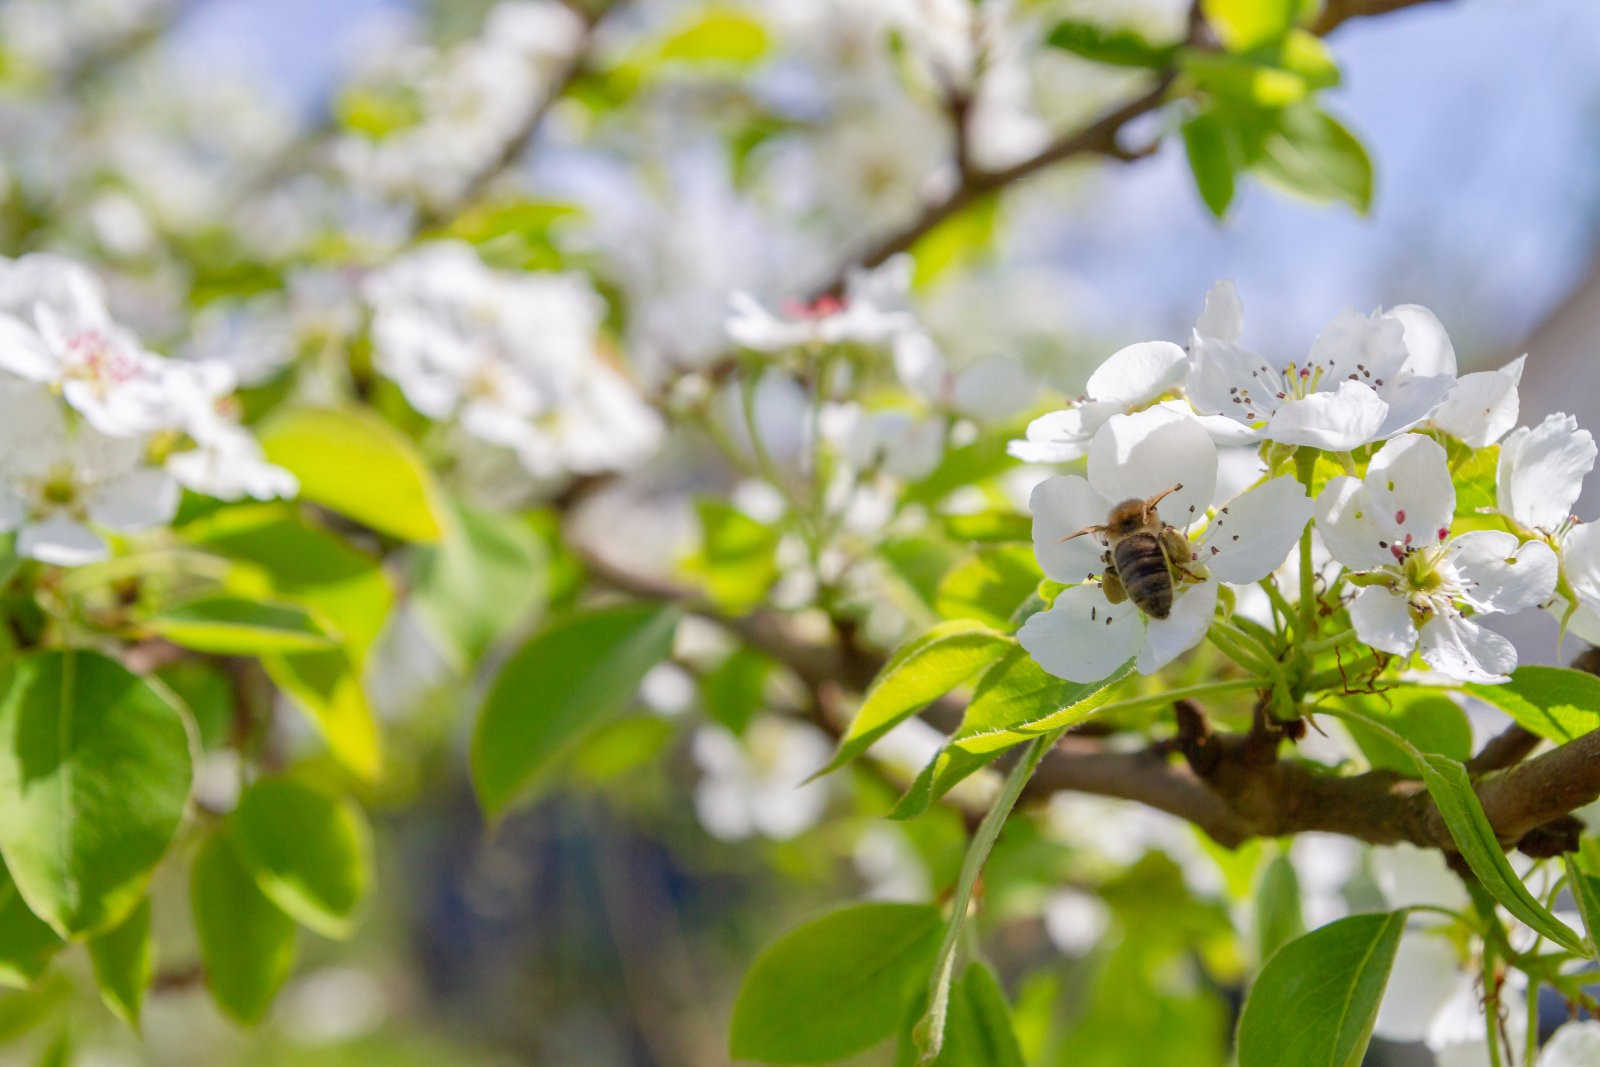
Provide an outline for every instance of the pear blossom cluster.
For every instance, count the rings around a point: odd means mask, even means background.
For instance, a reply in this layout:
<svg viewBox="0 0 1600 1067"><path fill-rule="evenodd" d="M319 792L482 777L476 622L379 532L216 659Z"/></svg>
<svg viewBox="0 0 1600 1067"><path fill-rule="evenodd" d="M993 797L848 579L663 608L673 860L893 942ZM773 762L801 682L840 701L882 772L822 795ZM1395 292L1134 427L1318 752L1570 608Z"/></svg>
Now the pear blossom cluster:
<svg viewBox="0 0 1600 1067"><path fill-rule="evenodd" d="M1026 407L1037 387L1019 361L998 354L955 370L911 306L912 259L900 253L874 268L849 271L840 296L824 295L807 304L789 303L774 313L745 291L731 295L726 330L730 341L746 349L772 354L796 351L813 355L826 349L865 351L870 360L886 354L900 386L912 400L912 406L867 407L855 402L830 401L822 421L822 434L843 458L857 469L880 468L896 478L915 479L928 474L942 457L950 417L986 422L1002 419Z"/></svg>
<svg viewBox="0 0 1600 1067"><path fill-rule="evenodd" d="M299 490L294 476L266 461L255 438L239 421L231 399L236 379L226 363L168 359L145 349L135 335L112 319L99 281L86 269L71 259L40 253L0 262L0 531L15 532L18 554L67 567L104 559L110 550L100 530L132 533L164 525L175 515L181 488L227 500L292 496Z"/></svg>
<svg viewBox="0 0 1600 1067"><path fill-rule="evenodd" d="M393 260L367 277L362 292L371 310L371 331L376 369L396 383L412 407L430 419L455 422L472 440L513 453L526 472L542 482L619 469L641 461L654 451L664 431L659 417L602 349L600 328L605 306L586 278L578 273L507 273L488 268L467 244L436 241Z"/></svg>
<svg viewBox="0 0 1600 1067"><path fill-rule="evenodd" d="M493 169L496 160L543 102L559 70L576 49L583 32L583 22L570 6L553 0L506 0L488 11L481 34L443 50L421 41L389 42L377 50L358 85L389 102L392 110L413 112L398 128L346 134L334 146L334 162L353 184L386 197L439 207L459 201L476 175Z"/></svg>
<svg viewBox="0 0 1600 1067"><path fill-rule="evenodd" d="M1303 538L1333 569L1316 568L1321 611L1344 611L1359 642L1405 663L1415 654L1428 667L1459 682L1505 682L1518 660L1512 643L1483 623L1486 617L1545 607L1578 637L1600 637L1600 534L1570 513L1598 454L1592 435L1563 413L1516 429L1522 358L1494 371L1459 375L1453 345L1438 318L1418 305L1336 316L1301 357L1261 356L1242 346L1242 308L1231 282L1211 289L1186 349L1165 340L1137 343L1115 353L1090 376L1085 393L1066 408L1038 417L1010 451L1032 463L1084 463L1084 472L1051 476L1031 494L1035 554L1047 576L1065 586L1049 609L1027 619L1018 638L1045 670L1075 681L1098 680L1131 658L1140 672L1153 673L1198 643L1226 611L1218 587L1273 582ZM1151 618L1125 599L1113 604L1102 581L1109 549L1099 537L1072 536L1104 522L1113 504L1131 498L1148 499L1177 485L1158 505L1159 518L1188 541L1188 557L1171 561L1175 598L1167 618ZM1459 507L1458 472L1468 467L1494 473L1493 506ZM1239 493L1216 489L1226 460L1244 450L1255 480ZM1295 582L1273 591L1295 600ZM1317 464L1333 464L1337 475L1316 474Z"/></svg>

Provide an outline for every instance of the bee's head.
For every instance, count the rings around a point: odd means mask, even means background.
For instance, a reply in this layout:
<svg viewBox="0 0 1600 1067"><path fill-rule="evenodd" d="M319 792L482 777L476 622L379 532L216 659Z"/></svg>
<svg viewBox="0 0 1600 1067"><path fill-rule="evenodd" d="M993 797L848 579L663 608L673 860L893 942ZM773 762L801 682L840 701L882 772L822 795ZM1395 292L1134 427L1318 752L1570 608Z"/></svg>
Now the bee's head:
<svg viewBox="0 0 1600 1067"><path fill-rule="evenodd" d="M1119 540L1144 530L1153 532L1159 528L1160 521L1155 508L1147 500L1140 498L1130 498L1119 503L1111 510L1104 526L1105 532L1112 541Z"/></svg>

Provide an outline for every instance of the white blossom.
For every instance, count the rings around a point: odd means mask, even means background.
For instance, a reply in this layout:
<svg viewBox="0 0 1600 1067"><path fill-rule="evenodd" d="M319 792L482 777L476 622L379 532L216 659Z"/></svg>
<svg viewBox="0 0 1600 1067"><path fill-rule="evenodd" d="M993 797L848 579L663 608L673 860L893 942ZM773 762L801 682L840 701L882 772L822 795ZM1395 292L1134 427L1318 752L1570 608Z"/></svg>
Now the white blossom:
<svg viewBox="0 0 1600 1067"><path fill-rule="evenodd" d="M1589 1067L1600 1062L1600 1022L1591 1019L1568 1022L1557 1028L1542 1050L1536 1067Z"/></svg>
<svg viewBox="0 0 1600 1067"><path fill-rule="evenodd" d="M0 262L0 371L60 390L62 396L101 432L113 435L134 435L158 429L171 419L162 385L162 360L142 347L134 335L110 319L99 282L83 267L61 256L37 254Z"/></svg>
<svg viewBox="0 0 1600 1067"><path fill-rule="evenodd" d="M1320 333L1306 357L1279 362L1258 355L1241 346L1242 308L1231 283L1223 282L1214 287L1192 337L1187 395L1198 412L1226 420L1207 424L1228 444L1263 440L1342 451L1394 436L1426 419L1445 398L1455 381L1456 358L1443 327L1430 311L1414 304L1366 315L1344 311Z"/></svg>
<svg viewBox="0 0 1600 1067"><path fill-rule="evenodd" d="M1017 459L1031 463L1065 463L1086 455L1092 438L1113 415L1128 413L1147 407L1170 390L1181 387L1188 374L1187 356L1180 347L1169 342L1151 341L1126 346L1109 357L1089 377L1084 394L1066 408L1038 417L1027 426L1026 439L1009 442L1008 452Z"/></svg>
<svg viewBox="0 0 1600 1067"><path fill-rule="evenodd" d="M1574 417L1559 413L1548 415L1538 426L1518 428L1502 441L1497 471L1497 508L1527 535L1539 538L1557 554L1561 568L1561 580L1550 607L1565 626L1584 640L1600 641L1600 526L1579 521L1572 511L1599 453L1590 431L1579 428ZM1568 593L1577 598L1570 604Z"/></svg>
<svg viewBox="0 0 1600 1067"><path fill-rule="evenodd" d="M54 396L41 387L23 383L0 385L0 530L16 532L17 554L68 567L106 558L109 547L94 527L132 533L161 525L172 519L178 500L177 486L166 472L145 464L145 442L140 438L108 436L86 422L72 427Z"/></svg>
<svg viewBox="0 0 1600 1067"><path fill-rule="evenodd" d="M1406 657L1416 648L1431 667L1462 681L1497 682L1506 680L1517 661L1512 644L1467 616L1517 611L1548 599L1557 579L1557 559L1547 544L1500 531L1482 530L1449 536L1456 498L1444 450L1429 437L1408 433L1384 445L1372 459L1364 480L1345 475L1331 480L1316 500L1317 528L1336 560L1360 576L1359 589L1348 610L1359 637L1375 649Z"/></svg>
<svg viewBox="0 0 1600 1067"><path fill-rule="evenodd" d="M785 718L764 715L752 721L742 739L717 724L700 727L693 736L692 755L703 773L694 794L695 811L706 830L721 840L736 841L758 835L777 840L791 839L815 824L823 815L830 793L829 780L806 781L807 777L826 764L833 748L827 737L810 725Z"/></svg>
<svg viewBox="0 0 1600 1067"><path fill-rule="evenodd" d="M472 436L514 452L530 474L542 479L614 469L635 463L654 449L662 430L659 419L620 373L604 362L598 351L602 303L585 278L575 274L511 274L490 270L466 244L443 242L428 245L389 264L368 279L364 291L374 310L372 331L377 369L395 380L413 407L433 419L456 420Z"/></svg>
<svg viewBox="0 0 1600 1067"><path fill-rule="evenodd" d="M1046 672L1084 683L1104 678L1131 657L1141 673L1152 673L1201 641L1212 620L1220 582L1251 584L1274 570L1290 551L1310 516L1310 503L1293 478L1277 477L1243 493L1207 518L1217 475L1217 453L1208 433L1194 418L1168 408L1154 408L1131 415L1114 415L1094 437L1088 455L1088 478L1075 475L1051 477L1036 487L1030 500L1035 554L1048 577L1073 586L1060 593L1049 610L1030 616L1017 638ZM1129 602L1112 605L1095 579L1104 567L1105 547L1094 538L1068 536L1105 520L1114 504L1132 498L1146 498L1172 488L1157 509L1163 521L1185 533L1205 520L1204 530L1193 540L1189 559L1172 561L1182 572L1168 618L1153 620Z"/></svg>
<svg viewBox="0 0 1600 1067"><path fill-rule="evenodd" d="M1515 426L1519 412L1519 386L1526 358L1525 354L1494 371L1478 372L1460 376L1430 420L1431 424L1474 448L1481 448L1496 442Z"/></svg>
<svg viewBox="0 0 1600 1067"><path fill-rule="evenodd" d="M888 345L899 333L916 328L916 319L908 307L911 266L910 256L901 254L870 270L854 269L848 273L843 296L824 295L808 304L788 304L781 315L770 312L746 292L731 294L726 329L730 339L741 346L759 351L774 352L801 347L855 343L869 346Z"/></svg>

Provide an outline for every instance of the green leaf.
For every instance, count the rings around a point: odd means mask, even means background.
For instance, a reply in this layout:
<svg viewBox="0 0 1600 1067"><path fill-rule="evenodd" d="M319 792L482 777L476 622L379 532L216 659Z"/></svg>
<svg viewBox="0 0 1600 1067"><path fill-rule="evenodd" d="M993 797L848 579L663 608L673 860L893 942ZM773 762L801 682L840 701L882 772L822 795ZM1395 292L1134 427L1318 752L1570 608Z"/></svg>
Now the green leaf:
<svg viewBox="0 0 1600 1067"><path fill-rule="evenodd" d="M1304 0L1202 0L1201 8L1207 22L1230 51L1244 51L1268 42L1287 33L1301 13Z"/></svg>
<svg viewBox="0 0 1600 1067"><path fill-rule="evenodd" d="M1258 960L1266 961L1282 946L1305 933L1300 889L1296 871L1287 854L1280 852L1263 868L1255 896L1255 936Z"/></svg>
<svg viewBox="0 0 1600 1067"><path fill-rule="evenodd" d="M825 774L853 760L891 729L926 705L975 676L1004 653L1014 643L989 627L966 620L953 620L939 624L899 647L878 675L842 739L833 758L816 775Z"/></svg>
<svg viewBox="0 0 1600 1067"><path fill-rule="evenodd" d="M208 751L223 743L233 727L234 693L232 680L216 663L195 657L187 657L158 668L154 679L172 691L189 711L197 729L201 748Z"/></svg>
<svg viewBox="0 0 1600 1067"><path fill-rule="evenodd" d="M1177 45L1154 45L1134 29L1124 27L1110 28L1096 23L1067 19L1057 23L1045 38L1047 44L1073 53L1089 60L1112 65L1159 69L1170 65Z"/></svg>
<svg viewBox="0 0 1600 1067"><path fill-rule="evenodd" d="M1285 108L1279 113L1276 126L1262 141L1262 155L1251 167L1256 175L1285 189L1317 201L1342 200L1364 215L1370 208L1374 189L1373 165L1363 145L1348 129L1323 111L1307 104Z"/></svg>
<svg viewBox="0 0 1600 1067"><path fill-rule="evenodd" d="M940 517L948 536L957 540L985 542L1031 542L1031 517L1023 513L1007 510L996 510L983 512L948 514Z"/></svg>
<svg viewBox="0 0 1600 1067"><path fill-rule="evenodd" d="M1405 738L1419 751L1433 753L1464 761L1471 755L1471 727L1462 709L1446 695L1433 690L1402 690L1384 696L1388 699L1354 698L1352 704ZM1408 752L1390 743L1382 733L1370 729L1358 721L1345 720L1350 734L1373 767L1408 774L1413 773L1414 761Z"/></svg>
<svg viewBox="0 0 1600 1067"><path fill-rule="evenodd" d="M984 195L963 209L948 217L919 239L910 249L913 260L913 288L920 291L951 271L970 266L980 261L989 253L999 229L1000 201L996 195Z"/></svg>
<svg viewBox="0 0 1600 1067"><path fill-rule="evenodd" d="M1465 769L1459 762L1441 756L1418 753L1418 770L1463 857L1484 888L1512 914L1539 933L1574 953L1586 951L1582 940L1540 903L1512 869L1490 825Z"/></svg>
<svg viewBox="0 0 1600 1067"><path fill-rule="evenodd" d="M148 896L117 926L91 939L89 949L97 985L102 999L109 1009L130 1026L138 1029L143 999L154 974L154 947L151 935L151 911Z"/></svg>
<svg viewBox="0 0 1600 1067"><path fill-rule="evenodd" d="M1470 448L1461 442L1449 441L1451 458L1451 476L1456 488L1456 503L1455 516L1460 517L1471 516L1476 517L1481 509L1494 509L1497 503L1497 483L1500 446L1493 444L1480 448Z"/></svg>
<svg viewBox="0 0 1600 1067"><path fill-rule="evenodd" d="M703 11L692 21L673 30L657 47L656 56L661 61L699 66L714 65L748 66L765 56L770 46L769 35L763 23L744 10L732 8L712 8Z"/></svg>
<svg viewBox="0 0 1600 1067"><path fill-rule="evenodd" d="M227 584L243 595L269 596L297 603L311 611L328 632L340 634L344 647L327 651L263 655L262 664L277 685L293 697L306 712L340 762L363 779L373 780L381 767L381 751L376 719L360 682L369 651L385 623L394 597L377 560L282 505L233 507L183 528L183 533L193 544L236 562Z"/></svg>
<svg viewBox="0 0 1600 1067"><path fill-rule="evenodd" d="M399 87L352 86L342 90L334 101L334 115L340 127L373 140L379 140L419 124L424 114L417 92Z"/></svg>
<svg viewBox="0 0 1600 1067"><path fill-rule="evenodd" d="M1589 953L1592 958L1600 959L1600 841L1590 837L1582 839L1578 854L1564 853L1562 857L1568 880L1568 886L1587 933Z"/></svg>
<svg viewBox="0 0 1600 1067"><path fill-rule="evenodd" d="M1600 728L1600 677L1580 670L1548 666L1526 665L1513 670L1510 681L1497 685L1472 684L1465 687L1474 696L1503 710L1520 725L1539 736L1560 744Z"/></svg>
<svg viewBox="0 0 1600 1067"><path fill-rule="evenodd" d="M1257 110L1256 122L1269 116L1272 110L1302 103L1314 89L1305 76L1278 65L1277 56L1260 54L1240 55L1205 51L1185 50L1179 56L1180 67L1203 91L1217 99L1235 120L1244 110Z"/></svg>
<svg viewBox="0 0 1600 1067"><path fill-rule="evenodd" d="M767 948L754 962L739 991L731 1022L730 1051L732 1057L778 1063L819 1063L844 1058L872 1046L893 1031L926 974L937 945L941 923L940 912L932 906L896 903L870 903L847 907L795 929Z"/></svg>
<svg viewBox="0 0 1600 1067"><path fill-rule="evenodd" d="M456 653L462 666L474 665L493 642L532 613L544 598L546 552L531 528L522 520L454 502L451 509L453 521L440 543L419 548L414 557L410 602L426 626Z"/></svg>
<svg viewBox="0 0 1600 1067"><path fill-rule="evenodd" d="M1287 944L1267 962L1249 993L1238 1026L1239 1067L1283 1067L1287 1065L1325 1064L1329 1067L1357 1067L1365 1054L1405 923L1405 912L1353 915L1326 925Z"/></svg>
<svg viewBox="0 0 1600 1067"><path fill-rule="evenodd" d="M631 604L574 616L537 634L503 666L492 685L478 719L471 751L471 776L480 801L489 817L498 819L513 802L532 791L548 765L589 729L624 711L646 672L668 654L679 615L674 608L652 604Z"/></svg>
<svg viewBox="0 0 1600 1067"><path fill-rule="evenodd" d="M920 536L905 536L886 539L878 545L878 553L888 565L893 574L929 609L933 609L939 583L958 557L958 549L939 538Z"/></svg>
<svg viewBox="0 0 1600 1067"><path fill-rule="evenodd" d="M1042 575L1030 544L1007 544L980 548L948 572L940 583L935 600L935 609L945 618L977 620L1004 630L1020 604L1033 593Z"/></svg>
<svg viewBox="0 0 1600 1067"><path fill-rule="evenodd" d="M215 833L203 842L191 868L190 899L208 987L221 1010L240 1023L253 1024L261 1019L292 970L296 954L295 923L262 893L249 872L242 866L224 835Z"/></svg>
<svg viewBox="0 0 1600 1067"><path fill-rule="evenodd" d="M1187 156L1201 199L1216 218L1223 218L1233 199L1236 188L1234 164L1228 142L1228 132L1215 112L1203 111L1182 124L1182 134Z"/></svg>
<svg viewBox="0 0 1600 1067"><path fill-rule="evenodd" d="M28 987L40 976L64 943L60 936L30 910L22 898L8 871L0 865L0 984L21 987Z"/></svg>
<svg viewBox="0 0 1600 1067"><path fill-rule="evenodd" d="M328 648L335 642L305 609L293 604L268 602L224 595L206 597L175 605L148 619L144 625L155 633L180 646L221 655L254 655Z"/></svg>
<svg viewBox="0 0 1600 1067"><path fill-rule="evenodd" d="M781 535L777 528L750 517L731 505L715 499L704 498L695 502L702 533L701 548L681 564L687 573L699 579L710 599L722 610L731 614L747 613L761 603L780 575L776 554Z"/></svg>
<svg viewBox="0 0 1600 1067"><path fill-rule="evenodd" d="M347 798L335 798L289 777L258 779L244 791L228 821L228 836L237 860L251 873L261 891L281 910L313 930L331 938L348 938L371 886L373 862L371 832L359 807Z"/></svg>
<svg viewBox="0 0 1600 1067"><path fill-rule="evenodd" d="M448 521L429 471L409 441L378 416L358 410L300 409L276 415L259 428L258 437L268 460L294 473L300 482L300 495L379 531L409 541L432 542L440 539Z"/></svg>
<svg viewBox="0 0 1600 1067"><path fill-rule="evenodd" d="M1110 687L1132 672L1131 660L1105 679L1089 683L1067 682L1045 673L1020 646L1013 646L979 680L960 727L923 770L890 815L897 820L918 815L957 784L1013 746L1047 733L1075 725L1091 717L1108 698Z"/></svg>
<svg viewBox="0 0 1600 1067"><path fill-rule="evenodd" d="M1272 63L1301 77L1311 89L1326 88L1339 84L1340 72L1332 53L1321 39L1303 30L1295 29L1279 40L1255 53L1262 61Z"/></svg>
<svg viewBox="0 0 1600 1067"><path fill-rule="evenodd" d="M1024 1067L1025 1061L1013 1027L1010 1007L1000 983L989 967L980 962L971 962L952 987L943 1046L929 1067ZM907 1044L899 1063L909 1067L914 1061L914 1046Z"/></svg>
<svg viewBox="0 0 1600 1067"><path fill-rule="evenodd" d="M775 665L769 657L751 648L742 647L735 650L716 667L703 676L701 684L701 697L708 717L724 726L737 735L742 735L756 712L764 706L767 681Z"/></svg>
<svg viewBox="0 0 1600 1067"><path fill-rule="evenodd" d="M929 981L926 1011L914 1028L913 1034L924 1063L933 1060L943 1052L950 1015L953 971L963 929L969 918L969 906L978 880L993 848L1023 789L1043 758L1054 746L1067 727L1062 728L1049 734L1035 738L1023 756L1007 775L1005 783L975 832L964 857L956 888L951 900L950 914Z"/></svg>
<svg viewBox="0 0 1600 1067"><path fill-rule="evenodd" d="M97 652L39 652L9 662L0 675L0 852L28 907L66 938L114 927L138 904L155 865L162 858L181 820L191 783L190 740L180 713L150 685Z"/></svg>
<svg viewBox="0 0 1600 1067"><path fill-rule="evenodd" d="M902 503L936 505L957 490L985 481L1017 466L1019 462L1006 451L1010 441L1025 431L1026 422L991 427L970 443L947 450L936 468L923 478L906 486L902 496ZM1031 524L1028 538L1031 542Z"/></svg>

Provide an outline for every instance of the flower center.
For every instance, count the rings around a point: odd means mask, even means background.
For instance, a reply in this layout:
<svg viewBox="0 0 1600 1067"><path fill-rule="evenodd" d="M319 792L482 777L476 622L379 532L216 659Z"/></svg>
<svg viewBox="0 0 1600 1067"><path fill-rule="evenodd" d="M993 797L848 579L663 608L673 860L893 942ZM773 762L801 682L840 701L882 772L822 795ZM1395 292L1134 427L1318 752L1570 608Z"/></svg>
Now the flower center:
<svg viewBox="0 0 1600 1067"><path fill-rule="evenodd" d="M127 350L115 345L101 331L90 329L73 334L66 342L67 376L92 384L103 394L111 387L132 380L139 372L139 364Z"/></svg>

